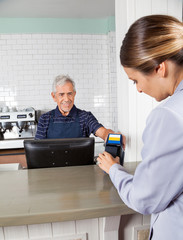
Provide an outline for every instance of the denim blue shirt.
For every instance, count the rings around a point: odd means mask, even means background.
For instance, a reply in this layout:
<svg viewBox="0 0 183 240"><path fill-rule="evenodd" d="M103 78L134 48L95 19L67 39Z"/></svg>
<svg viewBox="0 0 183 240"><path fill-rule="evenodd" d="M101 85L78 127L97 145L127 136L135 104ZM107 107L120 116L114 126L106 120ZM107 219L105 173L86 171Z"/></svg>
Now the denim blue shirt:
<svg viewBox="0 0 183 240"><path fill-rule="evenodd" d="M143 141L144 145L141 153L142 157L142 161L136 169L134 176L128 174L122 166L115 164L110 168L110 177L124 203L134 210L143 214L152 214L151 219L152 240L182 240L183 238L183 81L181 81L173 95L153 110L148 117L143 135Z"/></svg>

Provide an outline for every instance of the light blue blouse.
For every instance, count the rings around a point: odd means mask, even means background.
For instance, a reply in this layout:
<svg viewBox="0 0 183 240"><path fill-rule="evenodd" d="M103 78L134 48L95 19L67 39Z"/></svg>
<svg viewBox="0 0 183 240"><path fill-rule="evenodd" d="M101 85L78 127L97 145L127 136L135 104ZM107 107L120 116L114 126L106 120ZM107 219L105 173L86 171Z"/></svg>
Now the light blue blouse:
<svg viewBox="0 0 183 240"><path fill-rule="evenodd" d="M143 214L151 214L151 232L153 228L153 240L183 240L183 81L180 82L174 93L167 101L162 103L151 112L147 120L145 129L143 135L143 141L144 145L141 153L143 161L139 165L136 170L134 176L127 173L124 167L123 167L118 164L114 164L110 169L109 175L119 194L124 203L134 210Z"/></svg>

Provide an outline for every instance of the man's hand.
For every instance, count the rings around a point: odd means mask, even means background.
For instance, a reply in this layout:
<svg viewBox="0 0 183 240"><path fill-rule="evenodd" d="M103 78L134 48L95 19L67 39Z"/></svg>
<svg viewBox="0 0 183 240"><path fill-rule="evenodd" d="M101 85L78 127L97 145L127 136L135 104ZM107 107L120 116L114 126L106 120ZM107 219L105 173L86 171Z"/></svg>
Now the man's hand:
<svg viewBox="0 0 183 240"><path fill-rule="evenodd" d="M114 133L114 131L110 129L106 129L105 127L101 127L95 132L95 136L102 138L105 142L106 141L109 133Z"/></svg>

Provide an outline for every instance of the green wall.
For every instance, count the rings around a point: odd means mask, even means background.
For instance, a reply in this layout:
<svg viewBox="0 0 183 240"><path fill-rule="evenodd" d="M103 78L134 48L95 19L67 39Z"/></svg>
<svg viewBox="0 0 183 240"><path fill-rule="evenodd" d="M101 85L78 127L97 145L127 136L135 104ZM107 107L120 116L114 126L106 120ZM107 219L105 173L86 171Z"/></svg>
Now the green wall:
<svg viewBox="0 0 183 240"><path fill-rule="evenodd" d="M111 16L112 17L97 19L73 19L67 18L69 19L53 18L0 18L0 33L65 33L98 34L106 34L111 31L115 31L115 17Z"/></svg>

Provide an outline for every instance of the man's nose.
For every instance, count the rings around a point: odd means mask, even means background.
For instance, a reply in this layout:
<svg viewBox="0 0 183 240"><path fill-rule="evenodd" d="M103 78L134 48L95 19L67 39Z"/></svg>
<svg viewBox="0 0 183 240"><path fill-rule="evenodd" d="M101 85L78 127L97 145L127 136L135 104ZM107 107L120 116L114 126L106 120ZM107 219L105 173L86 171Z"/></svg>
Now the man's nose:
<svg viewBox="0 0 183 240"><path fill-rule="evenodd" d="M64 94L64 101L68 101L69 100L69 96L66 94Z"/></svg>

